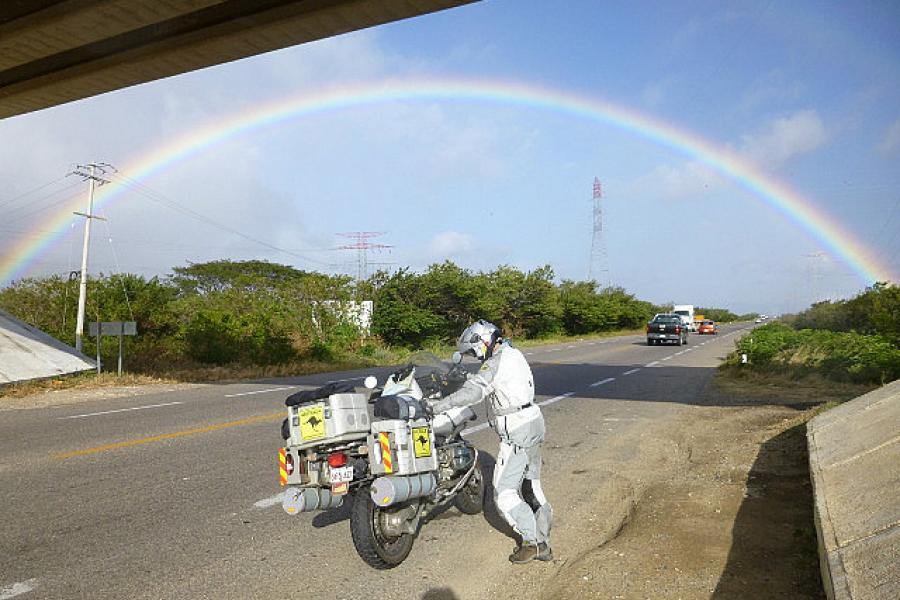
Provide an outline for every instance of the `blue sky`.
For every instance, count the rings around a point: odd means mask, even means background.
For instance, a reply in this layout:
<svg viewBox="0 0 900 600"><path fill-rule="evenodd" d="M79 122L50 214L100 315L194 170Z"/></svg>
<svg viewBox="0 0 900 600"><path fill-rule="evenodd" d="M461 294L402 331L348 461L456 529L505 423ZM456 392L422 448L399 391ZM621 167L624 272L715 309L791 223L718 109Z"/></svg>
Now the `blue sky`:
<svg viewBox="0 0 900 600"><path fill-rule="evenodd" d="M126 192L103 211L110 221L95 228L90 271L165 274L189 261L257 258L331 272L356 273L356 253L334 249L349 242L337 232L384 231L375 241L394 248L369 254L369 261L419 270L447 258L476 271L507 264L526 270L550 263L559 278L587 279L591 239L591 184L595 176L604 181L604 220L610 281L646 299L776 313L798 309L817 299L854 295L866 283L810 236L736 184L679 153L617 128L565 113L504 104L434 100L398 102L319 114L233 137L140 182L144 193ZM732 152L801 193L870 248L895 277L900 273L900 35L900 6L893 2L554 2L491 0L292 48L0 121L0 252L53 232L45 229L61 208L54 201L83 191L69 178L17 201L16 195L63 177L77 162L106 161L121 167L192 130L283 97L355 84L426 78L517 82L613 103L686 130ZM80 260L81 229L70 224L67 232L26 274L37 275L75 270ZM166 207L174 203L292 253L282 253Z"/></svg>

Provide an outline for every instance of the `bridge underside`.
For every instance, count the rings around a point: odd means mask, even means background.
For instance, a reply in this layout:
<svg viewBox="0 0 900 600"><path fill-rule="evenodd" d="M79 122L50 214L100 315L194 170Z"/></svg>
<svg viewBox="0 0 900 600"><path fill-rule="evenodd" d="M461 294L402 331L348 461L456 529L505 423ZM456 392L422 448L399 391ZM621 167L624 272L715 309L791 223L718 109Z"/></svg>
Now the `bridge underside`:
<svg viewBox="0 0 900 600"><path fill-rule="evenodd" d="M0 4L0 118L14 116L138 84L372 26L465 4L476 0L3 0Z"/></svg>

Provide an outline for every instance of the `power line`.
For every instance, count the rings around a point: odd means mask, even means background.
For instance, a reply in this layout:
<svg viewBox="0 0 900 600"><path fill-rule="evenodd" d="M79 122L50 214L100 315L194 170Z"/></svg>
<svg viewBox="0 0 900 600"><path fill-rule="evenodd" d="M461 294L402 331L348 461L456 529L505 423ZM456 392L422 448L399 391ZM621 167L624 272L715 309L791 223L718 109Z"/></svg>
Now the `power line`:
<svg viewBox="0 0 900 600"><path fill-rule="evenodd" d="M70 185L45 195L34 202L32 204L10 209L7 215L14 214L19 211L33 209L28 212L15 216L5 218L3 223L7 224L20 221L39 213L43 212L60 204L74 200L78 194L72 194L46 205L37 207L41 201L49 199L57 195L80 185L80 182L76 182Z"/></svg>
<svg viewBox="0 0 900 600"><path fill-rule="evenodd" d="M211 226L240 237L275 251L293 256L302 260L328 267L334 266L329 263L314 259L256 238L215 220L192 209L186 207L153 190L147 188L138 182L120 174L116 179L120 183L131 190L142 195L153 202Z"/></svg>
<svg viewBox="0 0 900 600"><path fill-rule="evenodd" d="M47 183L41 185L13 197L4 200L0 200L0 207L1 207L14 202L31 194L46 188L59 182L65 179L65 176L64 176L57 179Z"/></svg>

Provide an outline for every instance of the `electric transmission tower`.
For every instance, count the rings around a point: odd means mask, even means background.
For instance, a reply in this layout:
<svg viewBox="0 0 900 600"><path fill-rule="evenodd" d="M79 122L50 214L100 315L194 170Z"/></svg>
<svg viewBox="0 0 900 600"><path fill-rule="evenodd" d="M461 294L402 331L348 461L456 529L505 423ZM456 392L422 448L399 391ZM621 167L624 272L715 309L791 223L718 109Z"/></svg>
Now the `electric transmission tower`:
<svg viewBox="0 0 900 600"><path fill-rule="evenodd" d="M357 285L368 278L368 265L369 265L367 253L370 250L380 250L393 248L393 246L368 242L371 239L385 234L382 232L350 232L337 234L347 238L355 239L356 243L339 246L338 249L343 250L357 250Z"/></svg>
<svg viewBox="0 0 900 600"><path fill-rule="evenodd" d="M807 291L811 298L810 305L814 304L820 301L821 291L821 280L822 278L821 267L826 255L822 252L809 253L802 256L809 261L807 264Z"/></svg>
<svg viewBox="0 0 900 600"><path fill-rule="evenodd" d="M89 182L87 213L75 212L74 214L85 218L82 262L81 266L78 307L75 337L75 348L80 352L83 348L83 340L87 285L88 257L91 223L93 219L106 220L93 214L93 203L95 188L110 182L102 176L110 170L116 169L107 163L91 163L87 165L78 165L70 174L78 175Z"/></svg>
<svg viewBox="0 0 900 600"><path fill-rule="evenodd" d="M600 180L595 177L593 183L593 226L588 279L597 281L599 287L610 285L610 280L608 260L605 237L603 230L602 207L601 201L602 197L602 186Z"/></svg>

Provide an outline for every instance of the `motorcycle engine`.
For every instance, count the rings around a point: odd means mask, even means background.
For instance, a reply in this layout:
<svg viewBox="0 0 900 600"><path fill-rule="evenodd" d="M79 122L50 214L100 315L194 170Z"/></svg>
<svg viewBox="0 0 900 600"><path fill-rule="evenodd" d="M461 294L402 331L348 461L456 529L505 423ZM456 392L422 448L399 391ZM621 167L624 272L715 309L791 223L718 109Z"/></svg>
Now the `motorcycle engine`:
<svg viewBox="0 0 900 600"><path fill-rule="evenodd" d="M470 469L475 458L475 453L473 449L464 443L457 443L440 448L439 453L439 460L442 468L450 472L446 473L451 477L458 475Z"/></svg>

